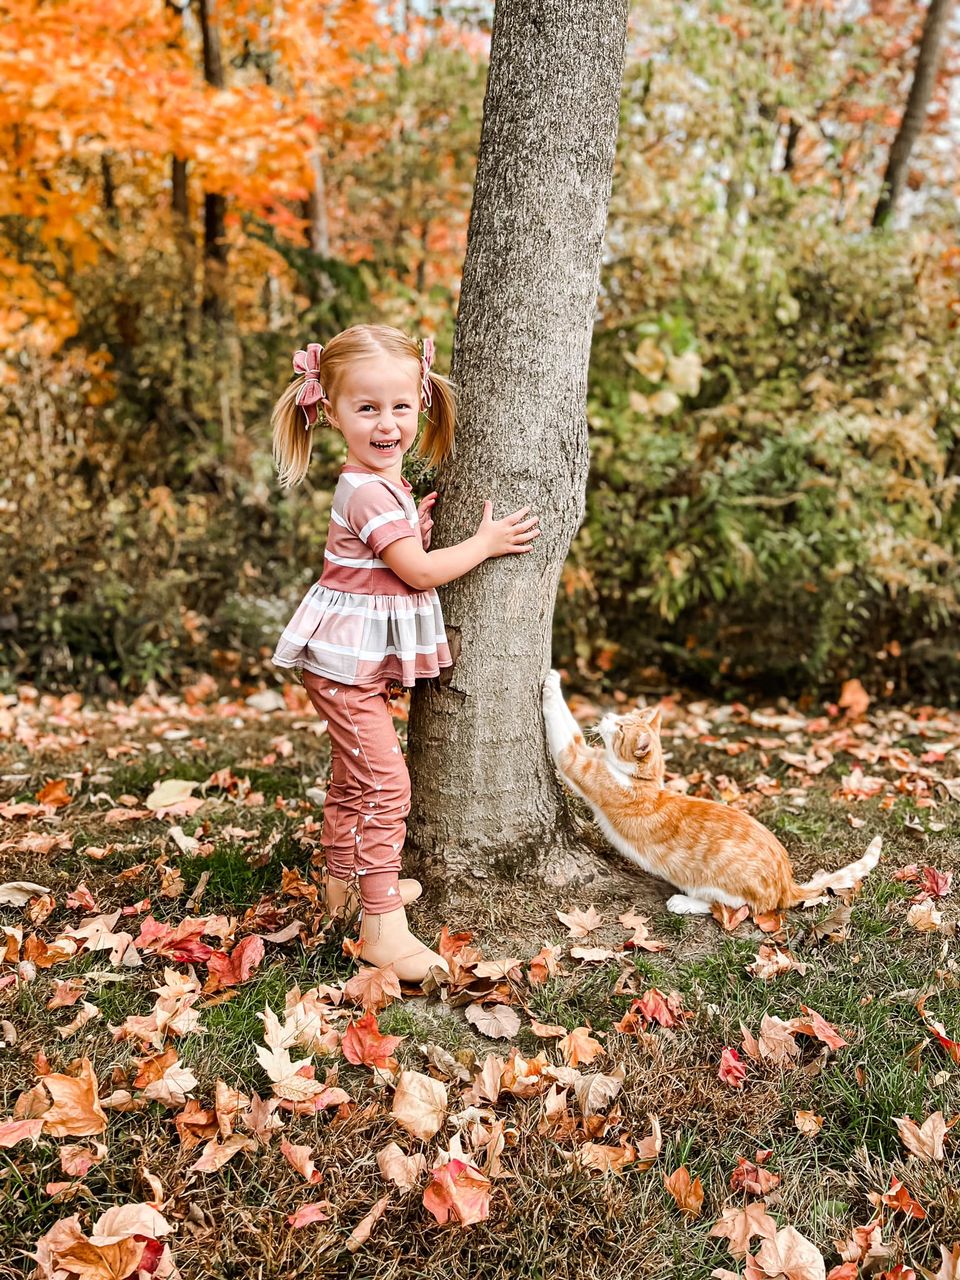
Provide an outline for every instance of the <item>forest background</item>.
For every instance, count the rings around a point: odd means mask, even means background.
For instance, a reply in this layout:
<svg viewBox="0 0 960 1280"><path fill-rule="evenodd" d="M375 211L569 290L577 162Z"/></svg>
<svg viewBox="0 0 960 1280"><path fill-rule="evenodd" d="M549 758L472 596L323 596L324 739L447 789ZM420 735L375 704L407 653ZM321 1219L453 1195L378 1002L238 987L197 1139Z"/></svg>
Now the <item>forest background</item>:
<svg viewBox="0 0 960 1280"><path fill-rule="evenodd" d="M290 375L292 350L358 321L381 320L437 339L440 369L449 365L489 50L488 4L308 0L292 8L270 0L6 2L0 28L0 560L0 680L105 693L217 674L240 681L263 676L279 630L319 569L340 439L320 434L307 484L281 493L270 456L269 409ZM955 13L895 218L877 217L884 173L912 83L926 7L908 2L647 0L631 15L617 160L597 311L588 403L592 460L586 517L564 570L555 620L554 659L583 683L655 690L674 680L729 696L755 690L801 695L857 675L879 695L954 697L960 690L960 384L957 130L960 62Z"/></svg>

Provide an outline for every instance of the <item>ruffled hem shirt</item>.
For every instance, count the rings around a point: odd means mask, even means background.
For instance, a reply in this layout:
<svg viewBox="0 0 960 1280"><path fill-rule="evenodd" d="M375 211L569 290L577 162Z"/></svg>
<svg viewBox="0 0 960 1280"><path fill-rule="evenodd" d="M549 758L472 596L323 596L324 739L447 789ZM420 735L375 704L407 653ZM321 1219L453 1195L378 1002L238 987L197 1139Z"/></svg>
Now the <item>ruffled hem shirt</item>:
<svg viewBox="0 0 960 1280"><path fill-rule="evenodd" d="M441 669L452 665L437 591L415 592L380 559L382 550L403 537L422 537L411 487L404 479L398 484L353 465L343 467L334 495L322 576L307 592L282 634L271 661L281 668L300 668L345 684L368 684L387 678L409 687L418 679L438 676Z"/></svg>

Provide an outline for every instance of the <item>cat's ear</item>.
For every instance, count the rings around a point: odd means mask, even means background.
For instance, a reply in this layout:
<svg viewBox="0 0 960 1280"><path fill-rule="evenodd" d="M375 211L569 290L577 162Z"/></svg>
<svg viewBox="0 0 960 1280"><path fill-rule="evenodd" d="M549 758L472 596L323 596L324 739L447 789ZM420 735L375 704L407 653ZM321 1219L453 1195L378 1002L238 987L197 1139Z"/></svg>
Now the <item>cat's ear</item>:
<svg viewBox="0 0 960 1280"><path fill-rule="evenodd" d="M652 733L659 734L661 730L662 716L662 710L660 706L656 706L652 711L647 720Z"/></svg>
<svg viewBox="0 0 960 1280"><path fill-rule="evenodd" d="M634 756L638 759L643 759L649 754L651 747L651 735L646 732L642 732L637 735L634 747Z"/></svg>

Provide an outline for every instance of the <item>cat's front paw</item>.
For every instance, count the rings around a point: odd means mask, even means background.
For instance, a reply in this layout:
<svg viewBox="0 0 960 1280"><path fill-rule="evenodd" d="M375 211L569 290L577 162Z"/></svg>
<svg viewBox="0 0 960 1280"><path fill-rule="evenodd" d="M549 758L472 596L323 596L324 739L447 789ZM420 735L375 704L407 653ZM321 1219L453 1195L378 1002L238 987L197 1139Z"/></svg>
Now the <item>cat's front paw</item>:
<svg viewBox="0 0 960 1280"><path fill-rule="evenodd" d="M562 698L561 679L559 672L552 668L546 677L543 688L543 697L545 702L555 698Z"/></svg>
<svg viewBox="0 0 960 1280"><path fill-rule="evenodd" d="M705 915L711 913L711 906L708 902L680 893L671 896L666 903L666 907L669 912L680 915Z"/></svg>

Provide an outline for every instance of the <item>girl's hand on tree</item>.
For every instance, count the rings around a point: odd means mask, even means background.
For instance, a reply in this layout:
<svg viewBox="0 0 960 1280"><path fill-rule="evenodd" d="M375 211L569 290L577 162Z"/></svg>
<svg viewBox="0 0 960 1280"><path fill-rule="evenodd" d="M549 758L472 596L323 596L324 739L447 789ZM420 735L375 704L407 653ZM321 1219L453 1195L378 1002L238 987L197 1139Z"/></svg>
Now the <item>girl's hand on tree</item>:
<svg viewBox="0 0 960 1280"><path fill-rule="evenodd" d="M524 519L530 507L525 507L496 521L492 517L493 502L489 499L484 501L483 516L476 535L485 544L487 559L506 555L526 553L532 550L532 543L540 534L537 515Z"/></svg>
<svg viewBox="0 0 960 1280"><path fill-rule="evenodd" d="M425 550L429 549L431 543L433 522L432 517L432 510L437 498L437 492L435 491L428 495L419 503L418 508L419 525L422 537L422 544Z"/></svg>

